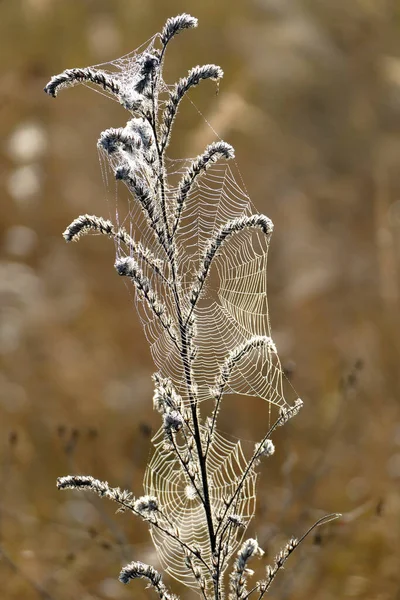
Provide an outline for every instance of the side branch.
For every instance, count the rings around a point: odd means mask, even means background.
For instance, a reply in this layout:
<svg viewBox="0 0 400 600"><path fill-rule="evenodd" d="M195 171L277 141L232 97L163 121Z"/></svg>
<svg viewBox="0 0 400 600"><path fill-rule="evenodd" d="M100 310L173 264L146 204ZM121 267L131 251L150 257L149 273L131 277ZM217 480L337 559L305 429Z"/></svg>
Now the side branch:
<svg viewBox="0 0 400 600"><path fill-rule="evenodd" d="M222 141L212 143L207 147L203 154L197 157L192 163L183 176L179 184L177 193L175 199L175 220L172 233L172 238L178 228L181 215L187 198L197 178L203 173L214 163L221 158L230 159L234 158L234 150L232 146Z"/></svg>
<svg viewBox="0 0 400 600"><path fill-rule="evenodd" d="M105 235L124 244L129 250L143 260L147 265L169 285L171 284L165 277L161 271L163 263L153 255L149 249L144 247L140 242L136 242L127 232L124 228L115 229L111 221L106 220L101 217L86 214L79 217L72 222L64 231L63 236L67 242L78 241L82 235L95 234Z"/></svg>
<svg viewBox="0 0 400 600"><path fill-rule="evenodd" d="M163 152L168 145L170 138L172 125L176 116L180 102L186 93L193 87L199 84L201 80L210 79L217 81L223 77L223 72L220 67L212 64L208 64L203 66L197 66L190 70L187 77L182 78L176 83L172 92L170 92L170 96L165 108L162 119L160 151Z"/></svg>
<svg viewBox="0 0 400 600"><path fill-rule="evenodd" d="M212 391L215 401L215 405L212 416L211 423L208 433L206 452L207 455L213 435L222 397L231 376L233 370L240 360L254 349L261 348L266 348L271 352L276 353L276 348L274 343L270 337L256 335L243 343L235 347L228 355L221 367L220 373L217 377L215 387Z"/></svg>
<svg viewBox="0 0 400 600"><path fill-rule="evenodd" d="M128 584L130 580L138 578L144 578L148 580L150 585L152 586L159 596L160 600L173 600L177 597L171 594L170 594L162 581L162 575L152 566L138 561L134 561L123 567L120 573L119 579L123 584Z"/></svg>
<svg viewBox="0 0 400 600"><path fill-rule="evenodd" d="M225 241L231 236L244 230L253 228L260 229L268 236L273 232L273 223L269 218L261 214L255 214L250 216L239 217L228 222L221 228L217 232L209 242L203 258L200 270L197 276L197 281L190 294L190 301L192 305L192 311L195 306L200 296L201 292L210 270L212 262Z"/></svg>
<svg viewBox="0 0 400 600"><path fill-rule="evenodd" d="M166 331L179 352L180 350L177 340L178 338L174 328L172 320L167 314L166 307L163 303L159 301L157 294L152 290L149 279L144 275L137 262L131 257L126 257L121 259L117 259L115 263L115 267L119 275L129 277L140 295L145 298L150 309L158 319L162 327Z"/></svg>
<svg viewBox="0 0 400 600"><path fill-rule="evenodd" d="M273 565L267 567L267 576L266 580L257 582L256 588L252 590L245 596L243 600L246 600L252 592L256 590L260 592L258 600L261 600L268 591L277 574L284 566L288 558L293 552L308 536L312 531L318 527L326 524L331 521L341 517L341 513L333 513L323 517L314 523L300 539L292 537L276 557Z"/></svg>
<svg viewBox="0 0 400 600"><path fill-rule="evenodd" d="M158 207L154 199L150 190L146 184L138 179L127 166L121 166L116 169L115 176L117 180L122 180L138 201L142 208L149 226L154 232L167 255L168 255L168 246L165 234L163 230L159 225L160 221L160 217Z"/></svg>
<svg viewBox="0 0 400 600"><path fill-rule="evenodd" d="M247 478L263 453L267 442L272 434L279 426L283 426L288 420L298 414L303 405L302 400L298 398L295 402L294 405L280 410L280 415L263 438L261 442L257 444L254 453L244 469L236 488L229 500L225 503L225 507L219 524L217 528L216 535L217 536L232 505L237 497L239 496Z"/></svg>
<svg viewBox="0 0 400 600"><path fill-rule="evenodd" d="M83 83L92 83L101 87L105 90L113 94L119 98L120 91L120 87L119 83L106 73L100 70L94 69L90 67L80 68L67 69L60 74L53 76L44 89L47 94L55 98L57 95L59 90L68 87Z"/></svg>
<svg viewBox="0 0 400 600"><path fill-rule="evenodd" d="M181 540L177 531L164 527L157 519L158 514L170 525L169 520L158 506L156 498L147 496L137 499L128 491L110 487L108 482L95 479L91 476L81 475L70 475L57 478L57 487L59 490L72 489L83 491L89 491L96 494L101 497L105 497L115 502L120 505L119 513L129 510L134 514L150 524L167 536L179 543L183 549L198 559L209 571L209 567L199 554L197 549L191 547Z"/></svg>

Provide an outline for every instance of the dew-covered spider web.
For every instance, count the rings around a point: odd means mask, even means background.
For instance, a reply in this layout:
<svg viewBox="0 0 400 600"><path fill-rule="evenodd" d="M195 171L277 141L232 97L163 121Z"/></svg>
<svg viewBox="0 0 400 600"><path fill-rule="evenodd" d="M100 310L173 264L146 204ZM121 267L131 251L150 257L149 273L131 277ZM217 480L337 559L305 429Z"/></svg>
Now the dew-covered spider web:
<svg viewBox="0 0 400 600"><path fill-rule="evenodd" d="M225 243L215 258L200 299L194 310L197 327L195 342L197 353L193 366L200 401L210 398L210 391L225 359L233 349L255 335L270 337L267 297L267 260L269 241L262 231L244 230L232 236ZM211 167L194 188L183 211L182 224L176 236L180 280L179 289L183 305L189 310L188 296L196 280L203 255L209 241L226 222L237 217L248 216L252 213L250 200L238 184L230 165L222 164ZM226 392L259 396L279 407L285 406L282 388L282 372L278 356L262 346L250 353L237 364ZM171 378L182 397L187 398L181 355L146 303L136 297L137 307L156 367L162 376ZM147 228L140 210L126 194L118 205L129 203L123 219L123 208L118 210L119 223L129 229L132 235L142 241L165 266L164 274L168 278L170 274L165 257ZM169 313L173 315L175 310L173 295L165 283L142 263L142 267L158 296L164 300ZM183 171L188 161L169 161L170 169ZM170 186L168 197L172 201L177 187ZM122 256L125 248L119 247L118 251Z"/></svg>
<svg viewBox="0 0 400 600"><path fill-rule="evenodd" d="M210 397L210 393L225 358L235 347L255 335L270 336L267 296L267 259L269 240L262 231L252 229L239 232L228 240L217 255L200 299L194 311L197 321L197 331L195 342L198 352L193 367L200 402ZM235 218L252 215L254 208L232 161L215 164L196 181L186 202L175 238L178 257L178 286L182 304L188 310L188 296L194 284L208 242L226 222ZM143 260L138 261L144 274L149 280L155 293L162 299L179 335L179 325L176 319L176 308L172 291L165 280L170 279L171 273L167 258L147 223L140 206L120 184L117 188L115 211L111 210L119 226L123 226L136 240L140 240L164 266L162 270L165 279L153 272ZM282 389L282 371L278 356L266 348L260 347L247 355L236 366L226 393L237 393L259 396L280 408L286 405ZM181 354L146 302L136 295L135 301L154 362L161 375L171 379L183 398L188 399ZM129 98L138 79L143 56L154 53L159 38L158 33L134 51L116 60L95 66L119 84L119 97L111 94L112 99ZM175 207L174 203L179 181L193 159L173 160L166 158L165 164L168 180L166 208L169 223L172 228ZM126 151L126 157L142 180L151 186L154 175L137 155L128 156ZM158 104L160 115L173 86L162 81ZM119 243L116 251L120 257L130 253ZM105 158L103 154L102 167L106 179ZM130 130L129 121L125 129L129 135ZM113 159L108 156L108 160L114 168Z"/></svg>
<svg viewBox="0 0 400 600"><path fill-rule="evenodd" d="M112 196L111 215L114 221L147 249L158 266L157 271L144 259L133 254L130 248L116 241L117 258L133 255L172 327L166 328L145 298L132 287L132 294L159 376L171 380L184 405L189 406L195 394L197 403L213 398L222 369L234 350L255 337L269 340L271 336L267 300L267 260L270 236L259 228L245 228L230 235L216 253L197 303L193 309L190 299L210 243L230 221L250 216L256 211L242 183L234 162L217 162L196 180L187 197L174 238L174 267L151 226L139 203L121 183L111 185L107 175L106 161L115 170L122 158L134 171L137 177L157 195L154 172L134 150L124 147L115 159L100 151L101 165ZM211 565L211 553L207 520L200 492L196 490L174 451L166 447L164 434L161 430L154 440L155 452L147 469L144 485L146 494L156 496L165 515L160 518L166 530L177 528L180 540L191 547L199 546L203 560ZM236 393L260 397L278 409L288 407L283 392L283 372L273 342L252 346L235 361L222 394ZM216 528L218 515L234 492L247 464L240 442L230 442L215 430L207 457L212 516ZM163 567L175 578L190 586L197 585L189 567L185 567L185 553L177 538L153 526L152 536ZM157 41L156 35L143 47L121 59L97 67L117 81L124 98L128 99L139 72L140 57L145 53L151 53ZM165 157L164 170L166 177L165 210L170 231L174 230L176 215L176 200L181 180L195 159L173 159ZM232 530L229 541L229 555L234 552L255 510L255 494L256 474L252 469L230 510L243 521L244 528ZM193 347L195 351L190 366L188 356L183 356L181 335L182 329L178 312L185 318L193 313L195 320ZM158 112L163 110L171 86L163 83ZM129 136L139 119L136 115L125 127L124 134ZM195 563L203 572L204 566L197 558ZM188 369L193 382L188 385ZM204 576L210 582L210 574L204 571ZM194 452L192 465L198 460ZM181 307L177 312L177 298ZM205 148L198 148L199 155Z"/></svg>
<svg viewBox="0 0 400 600"><path fill-rule="evenodd" d="M166 449L162 430L154 439L156 450L147 469L145 479L145 492L158 498L162 514L169 515L167 520L160 517L159 522L169 529L177 528L181 540L191 548L200 548L202 560L211 565L211 552L206 519L200 497L189 478L182 469L176 457L176 453ZM243 453L240 441L236 442L229 441L217 433L207 458L210 492L210 501L215 530L218 524L217 515L223 514L226 506L224 500L231 498L237 487L247 463ZM185 567L185 554L181 545L172 537L163 533L159 528L151 527L151 534L163 567L169 574L186 585L196 587L196 582L190 569ZM251 519L255 510L256 473L252 469L240 492L227 513L241 518L246 526ZM244 528L237 528L232 530L229 541L230 548L229 553L234 553L240 543L244 533ZM202 571L207 580L209 579L202 563L196 559L195 563Z"/></svg>

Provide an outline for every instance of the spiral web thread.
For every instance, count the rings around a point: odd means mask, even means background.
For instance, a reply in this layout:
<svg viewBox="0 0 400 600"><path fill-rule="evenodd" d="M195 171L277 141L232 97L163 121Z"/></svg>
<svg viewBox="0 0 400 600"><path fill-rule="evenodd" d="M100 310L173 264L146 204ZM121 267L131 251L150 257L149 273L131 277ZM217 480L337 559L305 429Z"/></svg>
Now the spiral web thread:
<svg viewBox="0 0 400 600"><path fill-rule="evenodd" d="M165 448L163 434L161 430L153 440L156 450L147 469L144 484L146 494L158 497L162 512L168 515L168 524L178 529L180 539L192 548L197 547L201 550L201 557L211 565L211 553L207 525L204 515L204 509L189 479L182 469L174 453ZM216 434L208 456L208 468L210 488L210 497L214 526L218 525L215 516L225 508L224 499L232 497L247 463L240 442L231 442L220 435ZM185 555L179 542L171 537L165 535L153 526L151 533L153 541L157 549L163 568L173 577L184 584L197 589L197 584L190 570L185 567ZM237 500L231 507L230 513L240 516L246 525L255 513L256 472L252 471L247 479ZM240 543L244 532L244 528L234 530L230 538L231 552L235 551ZM201 562L196 561L196 565L202 568Z"/></svg>

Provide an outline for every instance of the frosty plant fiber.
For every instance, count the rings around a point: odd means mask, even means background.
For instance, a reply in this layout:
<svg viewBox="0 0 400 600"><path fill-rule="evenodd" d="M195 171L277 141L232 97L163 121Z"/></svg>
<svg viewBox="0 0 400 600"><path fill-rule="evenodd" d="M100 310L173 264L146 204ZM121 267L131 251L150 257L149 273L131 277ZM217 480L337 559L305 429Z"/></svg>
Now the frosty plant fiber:
<svg viewBox="0 0 400 600"><path fill-rule="evenodd" d="M69 69L51 79L44 90L54 98L61 89L82 83L98 89L119 102L131 114L125 127L108 129L100 134L98 149L122 187L126 188L126 217L116 224L99 216L80 215L63 233L67 242L78 240L83 234L98 234L112 238L116 247L115 271L133 285L136 305L157 370L154 376L154 406L161 416L161 428L154 438L154 452L145 472L144 495L139 497L84 474L58 478L57 488L87 490L106 497L147 522L162 566L169 575L196 590L206 599L263 597L294 549L313 528L338 516L332 514L315 523L299 541L292 537L266 570L265 579L249 584L252 574L248 564L264 554L256 539L244 537L255 510L257 465L275 453L271 435L299 411L303 403L299 398L290 406L283 397L281 365L270 334L266 291L267 255L273 224L267 216L253 213L250 199L237 182L228 163L235 156L232 146L220 140L213 142L197 158L173 160L166 156L180 103L192 88L205 80L218 81L224 75L220 67L212 64L194 67L173 86L163 81L163 67L168 44L178 33L197 26L197 19L185 13L167 21L162 31L135 52L104 66ZM251 394L269 403L274 423L246 458L240 442L233 442L218 432L218 415L225 394ZM124 585L137 578L145 579L161 599L172 598L158 570L137 560L123 567L119 578Z"/></svg>

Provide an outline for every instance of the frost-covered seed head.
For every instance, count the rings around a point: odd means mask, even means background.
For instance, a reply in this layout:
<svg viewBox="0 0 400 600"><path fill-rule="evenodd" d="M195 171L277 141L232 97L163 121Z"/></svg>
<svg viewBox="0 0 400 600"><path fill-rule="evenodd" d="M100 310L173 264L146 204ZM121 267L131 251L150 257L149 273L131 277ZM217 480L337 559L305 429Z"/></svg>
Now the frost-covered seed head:
<svg viewBox="0 0 400 600"><path fill-rule="evenodd" d="M299 398L297 398L292 407L287 407L281 408L280 413L280 420L279 425L281 426L285 424L288 420L297 415L303 406L303 401Z"/></svg>
<svg viewBox="0 0 400 600"><path fill-rule="evenodd" d="M163 378L157 373L152 376L155 383L155 388L153 396L153 403L154 407L158 412L165 413L169 409L175 410L175 411L180 409L182 405L182 398L175 390L173 385L170 379Z"/></svg>
<svg viewBox="0 0 400 600"><path fill-rule="evenodd" d="M135 501L134 506L135 511L139 513L145 513L145 512L149 513L158 511L158 502L156 497L147 495L139 498Z"/></svg>
<svg viewBox="0 0 400 600"><path fill-rule="evenodd" d="M239 515L233 514L228 517L228 521L236 528L245 527L245 523L242 518Z"/></svg>
<svg viewBox="0 0 400 600"><path fill-rule="evenodd" d="M273 455L275 451L275 447L273 443L270 439L266 439L262 444L256 444L255 449L257 456L261 457L262 456L266 456L268 457Z"/></svg>
<svg viewBox="0 0 400 600"><path fill-rule="evenodd" d="M178 411L169 409L164 413L163 418L164 428L166 433L177 432L182 428L183 424L183 419L181 415Z"/></svg>
<svg viewBox="0 0 400 600"><path fill-rule="evenodd" d="M186 13L168 19L162 31L161 36L161 41L164 46L176 35L185 29L197 27L198 22L197 18L193 17Z"/></svg>

